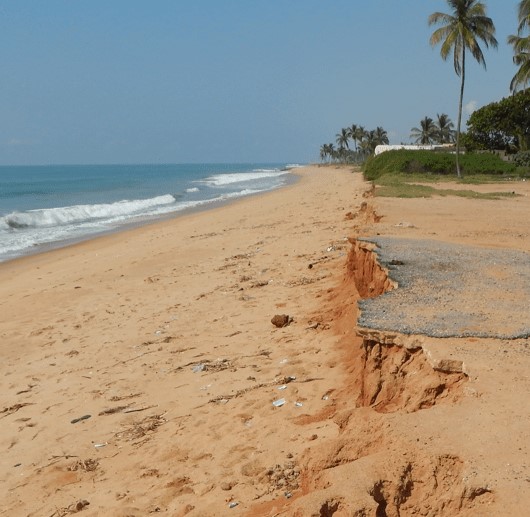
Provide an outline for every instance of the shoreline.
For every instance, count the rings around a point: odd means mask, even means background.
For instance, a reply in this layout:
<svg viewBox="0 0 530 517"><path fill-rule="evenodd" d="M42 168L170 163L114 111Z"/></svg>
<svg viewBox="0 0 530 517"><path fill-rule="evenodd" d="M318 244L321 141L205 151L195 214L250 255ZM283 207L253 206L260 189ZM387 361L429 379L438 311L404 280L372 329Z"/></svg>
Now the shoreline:
<svg viewBox="0 0 530 517"><path fill-rule="evenodd" d="M0 296L2 352L0 391L4 461L0 467L4 511L14 516L65 515L81 508L87 517L105 515L138 517L151 513L193 517L221 516L233 511L251 517L324 515L336 512L469 517L519 513L530 504L527 482L530 453L528 442L529 339L458 338L442 339L357 328L359 300L383 292L388 283L371 251L358 245L368 236L464 243L478 248L488 242L501 248L530 250L527 221L530 210L530 186L521 185L523 196L497 201L439 198L406 200L369 197L370 184L350 168L306 167L295 184L218 208L107 236L0 265ZM489 301L509 300L514 292L501 266L480 264L496 290ZM474 306L477 294L472 288L460 304ZM277 328L270 319L285 314L289 325ZM436 286L425 286L428 293L437 294ZM442 257L450 264L457 256Z"/></svg>
<svg viewBox="0 0 530 517"><path fill-rule="evenodd" d="M119 225L109 229L99 231L99 232L52 242L39 244L14 257L3 260L0 260L0 268L4 264L24 258L78 245L88 241L141 228L192 215L217 209L250 198L258 197L279 190L287 188L299 181L299 176L296 171L312 165L307 166L299 166L288 169L289 174L284 185L267 190L230 199L222 200L209 201L197 206L180 210L157 216L146 217L142 220L133 221Z"/></svg>

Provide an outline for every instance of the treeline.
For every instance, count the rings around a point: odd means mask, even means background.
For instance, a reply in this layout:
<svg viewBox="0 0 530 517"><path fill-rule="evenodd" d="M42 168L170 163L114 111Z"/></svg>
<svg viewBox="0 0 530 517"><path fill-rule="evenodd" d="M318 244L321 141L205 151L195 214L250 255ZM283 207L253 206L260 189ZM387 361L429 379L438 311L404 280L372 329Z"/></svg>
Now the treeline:
<svg viewBox="0 0 530 517"><path fill-rule="evenodd" d="M346 128L342 128L340 132L336 134L336 143L323 144L320 149L320 157L322 161L331 161L343 163L359 163L365 161L366 158L373 153L377 145L389 143L387 131L382 127L378 127L374 130L367 130L361 125L353 124ZM352 145L350 148L350 141Z"/></svg>
<svg viewBox="0 0 530 517"><path fill-rule="evenodd" d="M456 150L455 157L456 173L460 177L460 151L463 144L468 151L475 149L503 149L509 153L519 153L515 160L530 165L530 136L527 86L530 82L530 0L519 0L517 18L518 23L517 32L508 37L507 42L513 49L513 62L519 68L509 84L513 97L491 104L475 112L469 119L467 135L461 132L463 100L466 72L466 63L470 57L485 68L486 62L481 45L486 48L494 48L498 46L494 21L487 14L486 2L479 0L446 0L448 12L434 12L428 17L427 24L435 28L429 40L431 46L440 48L440 56L444 61L449 59L453 62L455 74L460 78L458 112L456 129L446 114L440 115L436 123L430 116L422 119L419 127L412 128L411 136L417 144L442 143L455 143ZM378 144L388 144L387 132L381 128L358 135L352 128L344 128L337 136L336 144L324 144L320 150L321 159L348 162L364 161L373 151ZM349 139L355 143L353 151L349 146ZM445 124L441 124L441 116L445 117Z"/></svg>

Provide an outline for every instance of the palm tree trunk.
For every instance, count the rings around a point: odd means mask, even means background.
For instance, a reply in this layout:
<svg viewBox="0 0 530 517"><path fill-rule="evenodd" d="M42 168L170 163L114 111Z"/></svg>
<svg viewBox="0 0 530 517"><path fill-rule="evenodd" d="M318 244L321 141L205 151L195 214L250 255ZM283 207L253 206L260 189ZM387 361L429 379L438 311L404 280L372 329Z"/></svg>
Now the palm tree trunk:
<svg viewBox="0 0 530 517"><path fill-rule="evenodd" d="M461 178L461 173L459 160L460 148L460 139L461 127L462 109L463 99L465 79L465 46L463 46L462 53L462 61L461 80L460 95L459 100L458 119L457 124L456 147L456 164L457 174L458 178Z"/></svg>

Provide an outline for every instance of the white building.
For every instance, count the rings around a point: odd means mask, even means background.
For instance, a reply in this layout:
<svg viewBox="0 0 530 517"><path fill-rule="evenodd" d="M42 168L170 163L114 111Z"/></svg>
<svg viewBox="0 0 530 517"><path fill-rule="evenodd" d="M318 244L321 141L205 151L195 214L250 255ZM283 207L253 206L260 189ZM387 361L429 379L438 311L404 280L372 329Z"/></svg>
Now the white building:
<svg viewBox="0 0 530 517"><path fill-rule="evenodd" d="M454 144L448 144L426 145L404 145L400 144L398 145L380 145L376 146L375 151L375 155L378 155L384 152L394 150L403 150L401 149L410 150L427 150L434 151L449 150L454 148Z"/></svg>

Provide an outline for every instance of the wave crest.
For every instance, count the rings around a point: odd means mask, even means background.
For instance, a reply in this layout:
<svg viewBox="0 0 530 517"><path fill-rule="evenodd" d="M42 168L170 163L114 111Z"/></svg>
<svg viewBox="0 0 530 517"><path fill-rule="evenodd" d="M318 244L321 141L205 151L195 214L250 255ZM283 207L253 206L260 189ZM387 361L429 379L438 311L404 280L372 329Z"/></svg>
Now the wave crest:
<svg viewBox="0 0 530 517"><path fill-rule="evenodd" d="M0 218L0 225L13 229L36 228L41 228L60 226L101 219L132 215L159 206L173 204L176 200L174 196L168 194L144 200L124 200L108 204L79 205L46 209L31 210L23 212L14 212Z"/></svg>

